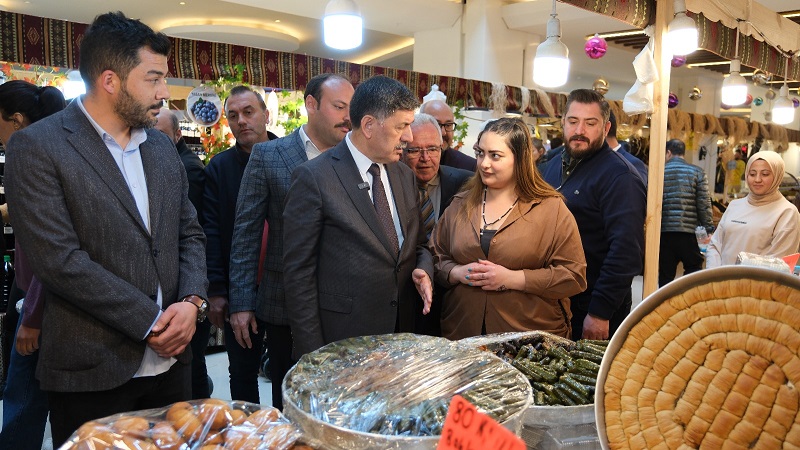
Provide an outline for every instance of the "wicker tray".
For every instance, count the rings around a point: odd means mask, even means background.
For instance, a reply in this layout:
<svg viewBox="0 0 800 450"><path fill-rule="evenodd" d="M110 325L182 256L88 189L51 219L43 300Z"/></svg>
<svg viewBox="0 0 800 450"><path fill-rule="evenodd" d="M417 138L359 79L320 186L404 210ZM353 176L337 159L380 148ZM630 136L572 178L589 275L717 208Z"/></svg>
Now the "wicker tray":
<svg viewBox="0 0 800 450"><path fill-rule="evenodd" d="M623 323L611 341L601 367L597 382L595 413L601 443L606 449L629 448L722 448L723 444L732 448L781 448L783 442L800 444L799 389L800 377L800 278L770 270L749 267L727 266L685 276L657 291L642 302Z"/></svg>

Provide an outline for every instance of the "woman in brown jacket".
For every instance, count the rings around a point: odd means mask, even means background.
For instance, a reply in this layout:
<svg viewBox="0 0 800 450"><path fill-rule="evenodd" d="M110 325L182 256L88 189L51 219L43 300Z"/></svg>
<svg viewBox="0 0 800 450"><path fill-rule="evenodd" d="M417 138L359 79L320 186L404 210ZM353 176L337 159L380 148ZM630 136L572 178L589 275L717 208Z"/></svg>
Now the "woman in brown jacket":
<svg viewBox="0 0 800 450"><path fill-rule="evenodd" d="M457 195L436 226L432 240L437 282L450 288L444 299L441 322L444 337L455 339L497 332L541 330L565 337L571 336L569 296L582 292L586 287L586 264L576 223L559 193L545 182L535 167L531 135L526 124L518 119L503 118L490 122L480 134L474 148L478 162L478 172Z"/></svg>

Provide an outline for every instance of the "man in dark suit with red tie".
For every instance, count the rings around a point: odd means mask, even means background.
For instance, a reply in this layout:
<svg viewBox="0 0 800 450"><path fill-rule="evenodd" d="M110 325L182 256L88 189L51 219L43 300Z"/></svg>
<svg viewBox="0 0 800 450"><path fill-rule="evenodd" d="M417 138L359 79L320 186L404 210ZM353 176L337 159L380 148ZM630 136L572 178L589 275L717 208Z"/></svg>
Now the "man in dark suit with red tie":
<svg viewBox="0 0 800 450"><path fill-rule="evenodd" d="M433 270L431 255L425 245L425 232L420 214L418 191L413 173L407 166L398 163L404 148L413 139L410 127L418 101L399 81L377 75L356 87L350 106L350 115L353 129L340 144L294 170L284 209L284 282L289 321L294 341L293 357L297 358L328 343L350 337L413 330L417 293L421 294L426 312L430 308Z"/></svg>
<svg viewBox="0 0 800 450"><path fill-rule="evenodd" d="M420 206L427 239L429 239L434 226L451 202L453 197L470 177L475 176L474 172L440 164L442 156L442 132L437 120L431 115L420 113L415 116L411 129L414 139L404 150L402 161L411 168L415 174L420 196ZM441 328L440 324L442 299L446 289L442 286L435 286L434 297L430 313L423 315L421 305L416 308L415 333L441 336Z"/></svg>

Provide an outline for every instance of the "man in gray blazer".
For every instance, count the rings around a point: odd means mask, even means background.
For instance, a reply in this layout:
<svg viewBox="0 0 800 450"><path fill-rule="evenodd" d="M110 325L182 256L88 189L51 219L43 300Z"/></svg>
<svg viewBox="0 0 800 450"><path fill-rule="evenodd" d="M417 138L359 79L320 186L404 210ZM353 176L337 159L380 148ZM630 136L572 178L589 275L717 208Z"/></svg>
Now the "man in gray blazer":
<svg viewBox="0 0 800 450"><path fill-rule="evenodd" d="M289 323L293 337L295 358L336 340L356 336L390 333L396 331L413 331L415 288L423 298L426 312L430 309L432 289L432 257L426 247L414 174L407 166L398 163L404 147L413 139L410 127L418 102L406 87L398 81L378 75L365 81L356 88L349 108L353 129L342 142L319 157L297 167L293 173L284 211L284 283Z"/></svg>
<svg viewBox="0 0 800 450"><path fill-rule="evenodd" d="M469 178L475 175L475 172L447 166L440 164L442 156L442 132L436 118L428 114L417 113L411 126L413 141L404 149L402 161L411 168L415 175L420 198L420 206L427 239L428 240L435 224L452 201L453 196L458 193ZM441 307L446 287L435 284L433 300L429 314L422 314L421 298L418 302L418 306L415 311L416 316L414 330L418 334L441 336Z"/></svg>
<svg viewBox="0 0 800 450"><path fill-rule="evenodd" d="M54 447L60 446L83 422L119 412L158 407L188 398L190 351L185 351L207 304L203 232L187 196L188 185L185 170L168 137L152 128L163 99L170 97L165 84L170 41L166 36L120 13L98 15L81 42L80 71L89 91L62 111L15 134L9 143L5 179L11 215L15 218L17 236L28 257L30 267L43 284L45 304L37 378L48 395Z"/></svg>
<svg viewBox="0 0 800 450"><path fill-rule="evenodd" d="M295 361L291 358L292 338L285 302L283 276L283 209L293 170L299 165L318 156L341 141L350 128L349 107L354 90L348 79L338 74L326 73L311 78L305 88L305 105L308 112L308 122L286 137L255 145L244 173L238 198L231 251L229 312L231 325L237 340L243 347L251 345L252 330L266 329L266 341L269 358L268 370L272 383L272 404L279 409L283 407L281 386L283 378ZM265 219L269 224L266 253L260 285L257 281L262 233ZM257 388L257 360L250 378Z"/></svg>

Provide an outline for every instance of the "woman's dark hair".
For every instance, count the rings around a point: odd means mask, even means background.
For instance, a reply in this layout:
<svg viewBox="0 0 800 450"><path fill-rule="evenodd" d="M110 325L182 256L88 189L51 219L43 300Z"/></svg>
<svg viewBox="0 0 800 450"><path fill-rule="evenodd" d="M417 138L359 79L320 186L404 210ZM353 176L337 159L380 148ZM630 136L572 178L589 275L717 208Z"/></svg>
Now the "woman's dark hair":
<svg viewBox="0 0 800 450"><path fill-rule="evenodd" d="M10 121L15 113L21 113L31 124L54 113L63 110L66 104L64 97L60 90L52 86L38 87L26 81L18 80L13 80L0 85L0 114L4 120Z"/></svg>

